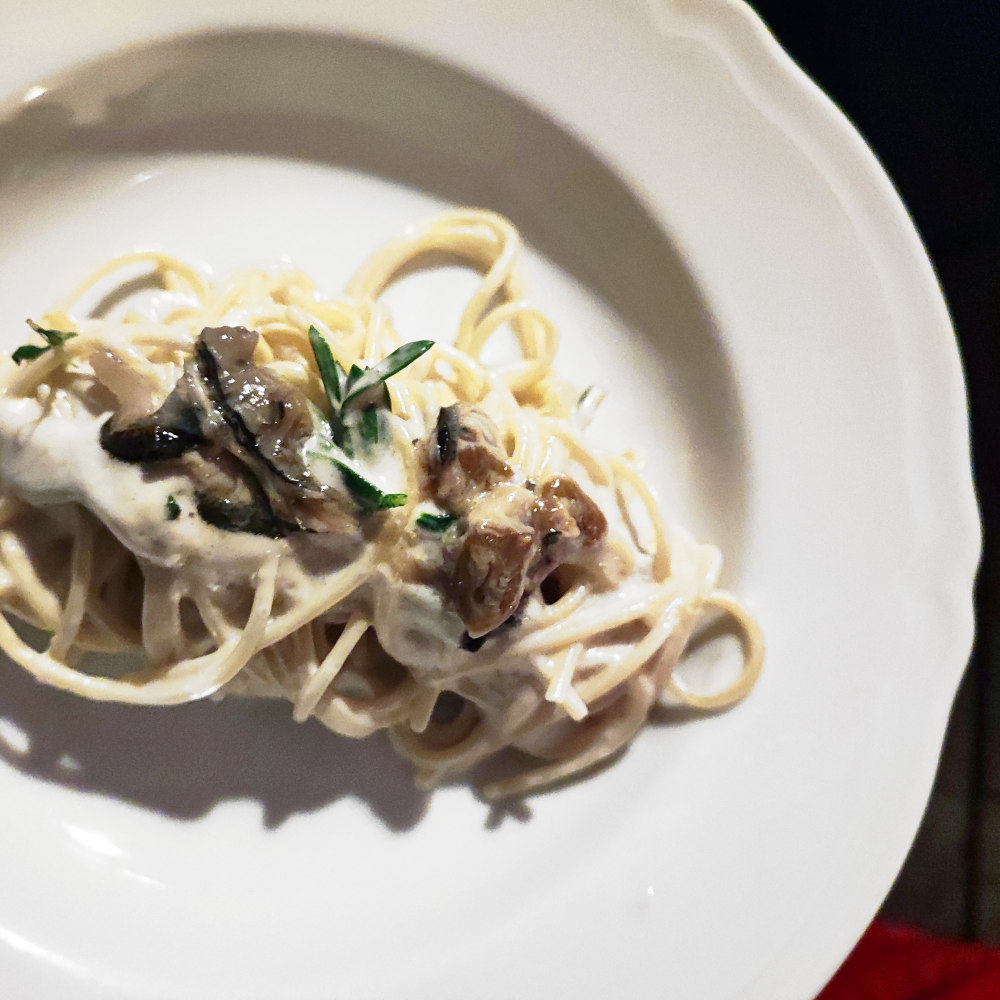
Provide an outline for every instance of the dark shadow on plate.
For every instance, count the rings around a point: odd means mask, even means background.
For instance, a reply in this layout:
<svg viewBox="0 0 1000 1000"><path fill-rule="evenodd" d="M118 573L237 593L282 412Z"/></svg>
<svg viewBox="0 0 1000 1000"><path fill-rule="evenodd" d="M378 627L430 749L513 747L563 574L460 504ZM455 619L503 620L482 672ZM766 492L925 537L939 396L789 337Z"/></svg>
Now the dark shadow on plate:
<svg viewBox="0 0 1000 1000"><path fill-rule="evenodd" d="M293 814L314 811L347 796L362 800L389 829L402 831L413 827L424 812L427 797L413 786L410 768L380 736L358 742L335 735L313 720L300 726L292 721L289 704L234 698L218 704L207 702L171 707L150 707L96 703L37 683L31 676L5 660L0 663L0 716L24 735L25 748L19 740L0 739L0 757L24 773L74 789L107 795L183 820L199 819L219 803L240 799L259 801L266 827L276 827Z"/></svg>
<svg viewBox="0 0 1000 1000"><path fill-rule="evenodd" d="M629 750L627 745L614 752L611 756L579 773L544 786L526 796L522 795L491 801L479 796L489 809L485 822L485 828L492 830L498 829L507 821L522 823L530 821L532 814L532 803L542 797L557 793L564 788L586 780L616 766ZM478 789L493 782L514 778L546 765L547 762L516 749L510 748L499 753L488 759L473 770L471 780Z"/></svg>
<svg viewBox="0 0 1000 1000"><path fill-rule="evenodd" d="M264 30L177 38L106 57L48 81L48 92L26 103L8 104L0 120L0 198L38 168L61 158L171 154L246 154L295 158L380 176L451 202L488 207L509 217L538 252L566 271L660 353L670 380L669 406L676 408L697 466L688 507L703 513L696 530L724 548L731 571L740 565L746 516L746 442L738 391L711 312L673 242L630 188L585 143L523 101L453 67L373 41L333 35ZM407 769L380 740L350 743L311 725L295 727L286 706L246 703L153 709L91 704L39 687L7 665L1 668L0 709L30 736L32 750L23 758L5 751L12 764L40 777L134 801L176 816L197 817L218 801L243 796L259 799L270 824L349 794L361 796L392 829L404 829L418 820L424 801L409 786ZM326 224L335 238L336 219L323 219L320 205L314 219L289 219L289 226ZM63 753L77 760L83 769L66 774L58 762ZM638 365L623 348L620 364Z"/></svg>

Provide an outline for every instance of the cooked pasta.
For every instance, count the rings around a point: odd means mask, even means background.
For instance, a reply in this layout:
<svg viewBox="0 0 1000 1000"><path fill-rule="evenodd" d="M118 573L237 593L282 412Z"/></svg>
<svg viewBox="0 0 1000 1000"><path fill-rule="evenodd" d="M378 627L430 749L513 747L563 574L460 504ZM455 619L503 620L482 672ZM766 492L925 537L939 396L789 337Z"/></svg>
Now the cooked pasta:
<svg viewBox="0 0 1000 1000"><path fill-rule="evenodd" d="M482 210L443 212L376 251L337 298L328 298L299 270L249 271L217 285L196 268L160 252L133 253L104 265L63 303L31 324L41 339L18 350L0 371L0 645L10 658L47 684L96 700L165 705L238 694L286 699L296 721L313 717L341 735L360 738L384 729L425 788L462 773L507 747L527 752L537 763L482 788L488 799L519 795L578 774L626 747L661 699L713 710L743 699L758 677L764 652L759 627L741 603L718 588L721 555L668 523L634 458L595 451L584 434L601 392L572 386L554 374L557 331L528 296L517 269L519 235L507 220ZM451 343L401 342L381 295L396 278L433 265L444 253L480 275ZM735 682L708 694L688 690L676 669L699 621L713 607L728 615L743 639L743 666ZM481 354L501 329L514 337L520 358L510 364L486 365ZM129 670L111 672L95 654L128 654ZM15 619L36 627L45 641L32 641Z"/></svg>

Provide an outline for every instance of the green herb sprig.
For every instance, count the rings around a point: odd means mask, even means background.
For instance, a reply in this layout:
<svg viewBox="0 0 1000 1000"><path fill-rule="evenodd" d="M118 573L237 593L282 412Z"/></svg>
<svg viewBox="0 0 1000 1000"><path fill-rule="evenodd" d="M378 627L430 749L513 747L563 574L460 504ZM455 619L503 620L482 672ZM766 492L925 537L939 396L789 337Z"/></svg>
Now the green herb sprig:
<svg viewBox="0 0 1000 1000"><path fill-rule="evenodd" d="M353 458L356 450L371 451L379 444L383 437L384 414L390 410L390 400L385 381L415 361L434 345L432 341L417 341L404 344L372 367L365 369L353 364L349 372L334 358L326 340L315 326L310 326L308 335L328 405L327 419L334 444L349 458ZM313 457L331 462L338 470L343 482L362 512L369 513L403 506L408 499L405 493L386 493L351 467L329 453L313 453Z"/></svg>
<svg viewBox="0 0 1000 1000"><path fill-rule="evenodd" d="M400 507L406 504L407 493L386 493L355 470L329 453L312 452L309 457L329 462L337 468L343 482L362 512L369 513Z"/></svg>
<svg viewBox="0 0 1000 1000"><path fill-rule="evenodd" d="M328 419L335 443L351 457L358 443L365 448L372 448L380 442L382 435L381 410L389 411L390 403L386 380L411 364L433 346L433 341L416 341L404 344L372 367L364 369L354 364L348 372L334 357L325 339L318 329L311 325L308 335L329 407Z"/></svg>
<svg viewBox="0 0 1000 1000"><path fill-rule="evenodd" d="M52 349L60 347L68 340L78 335L72 332L65 332L43 328L29 318L26 323L46 341L46 345L26 344L16 349L11 356L13 361L18 365L25 361L31 361Z"/></svg>
<svg viewBox="0 0 1000 1000"><path fill-rule="evenodd" d="M343 400L344 406L359 405L374 401L364 399L372 390L385 389L385 380L406 368L430 349L434 342L427 340L405 343L372 367L363 370L354 365L349 373Z"/></svg>
<svg viewBox="0 0 1000 1000"><path fill-rule="evenodd" d="M445 532L457 519L454 515L448 514L436 514L428 512L421 512L416 519L416 525L421 529L438 534Z"/></svg>

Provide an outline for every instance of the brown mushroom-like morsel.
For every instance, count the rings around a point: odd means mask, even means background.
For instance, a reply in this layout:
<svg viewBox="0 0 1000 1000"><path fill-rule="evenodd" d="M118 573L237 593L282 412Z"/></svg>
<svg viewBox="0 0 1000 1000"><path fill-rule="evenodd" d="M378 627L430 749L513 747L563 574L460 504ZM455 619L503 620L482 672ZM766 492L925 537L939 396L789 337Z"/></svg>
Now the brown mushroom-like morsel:
<svg viewBox="0 0 1000 1000"><path fill-rule="evenodd" d="M241 327L204 328L179 380L158 410L127 422L121 416L130 410L126 400L101 429L101 445L107 453L121 461L139 464L176 460L192 481L198 514L208 523L225 530L278 537L299 531L340 533L357 529L352 516L337 496L309 475L304 448L314 430L310 403L300 390L252 360L259 334ZM119 394L124 383L111 358L95 364L95 374L115 375Z"/></svg>
<svg viewBox="0 0 1000 1000"><path fill-rule="evenodd" d="M458 517L461 528L446 550L446 592L466 627L469 652L478 648L478 640L511 619L524 597L562 564L586 560L607 534L607 519L593 499L569 476L557 476L538 486L522 481L512 469L500 441L499 429L484 412L468 404L455 404L440 410L435 428L423 447L428 492L443 509Z"/></svg>
<svg viewBox="0 0 1000 1000"><path fill-rule="evenodd" d="M253 354L259 334L241 327L221 327L204 329L196 348L200 373L213 399L239 445L262 460L279 477L294 485L309 486L309 477L302 450L303 443L312 432L313 423L308 401L300 391L265 368L253 363Z"/></svg>
<svg viewBox="0 0 1000 1000"><path fill-rule="evenodd" d="M537 534L529 527L485 522L468 532L462 540L449 582L448 593L471 638L476 639L503 624L515 611L523 596L528 572L537 543Z"/></svg>
<svg viewBox="0 0 1000 1000"><path fill-rule="evenodd" d="M430 493L445 510L456 515L466 514L482 494L499 484L511 481L514 477L495 424L483 411L469 404L457 403L439 410L435 429L428 439L424 454L424 464Z"/></svg>
<svg viewBox="0 0 1000 1000"><path fill-rule="evenodd" d="M162 426L151 419L115 429L110 417L100 428L100 442L103 449L118 460L134 464L156 462L177 458L207 442L197 428L174 427Z"/></svg>
<svg viewBox="0 0 1000 1000"><path fill-rule="evenodd" d="M225 531L250 533L275 538L284 537L298 530L297 525L282 518L274 509L260 483L248 468L223 451L207 458L195 451L183 457L183 466L193 485L197 512L203 521Z"/></svg>
<svg viewBox="0 0 1000 1000"><path fill-rule="evenodd" d="M531 512L532 524L542 535L543 557L532 576L542 578L557 565L575 559L584 550L601 542L607 533L607 519L593 499L569 476L557 476L543 484Z"/></svg>

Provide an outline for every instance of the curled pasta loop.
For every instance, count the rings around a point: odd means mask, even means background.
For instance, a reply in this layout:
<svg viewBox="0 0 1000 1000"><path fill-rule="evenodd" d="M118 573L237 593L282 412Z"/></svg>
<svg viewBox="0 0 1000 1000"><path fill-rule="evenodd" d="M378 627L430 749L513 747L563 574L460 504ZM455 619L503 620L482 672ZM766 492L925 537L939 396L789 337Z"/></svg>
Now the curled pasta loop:
<svg viewBox="0 0 1000 1000"><path fill-rule="evenodd" d="M529 295L520 270L521 239L513 223L487 210L459 209L438 214L374 251L337 297L327 297L310 277L292 268L244 271L219 284L198 267L159 251L143 250L103 263L38 324L68 336L37 348L30 364L0 361L0 435L5 401L12 398L38 420L90 421L93 447L105 419L132 387L144 418L161 407L181 378L207 381L187 366L205 327L244 327L257 333L252 362L305 395L312 415L310 448L336 434L335 394L312 349L316 334L352 380L404 344L382 295L396 281L442 261L460 261L477 275L452 332L387 380L377 409L379 460L396 471L397 507L373 512L357 497L343 529L265 537L218 530L191 515L164 529L179 513L129 517L82 482L61 493L85 499L33 506L31 490L0 490L0 648L38 680L90 699L161 706L228 694L286 699L297 722L313 717L342 736L361 737L384 729L425 788L467 771L507 746L535 755L538 766L483 787L487 799L521 795L585 772L620 752L642 727L658 697L710 712L745 698L760 676L765 651L761 628L739 600L717 587L720 554L667 523L654 488L632 460L593 449L583 432L603 394L556 378L557 328ZM445 504L429 485L441 409L457 403L482 410L496 427L493 462L508 473L497 522L520 525L538 551L511 617L474 648L448 587L471 516L457 509L440 534L422 530L421 518ZM744 661L738 678L723 690L700 694L688 688L678 667L700 615L713 607L730 616L740 631ZM585 544L558 565L542 548L582 534L569 492L557 503L544 490L562 476L577 482L608 522L592 552ZM122 677L100 676L80 668L89 652L128 654L142 664ZM502 505L524 503L537 513L549 502L556 529L528 528ZM9 618L21 619L51 636L42 650L24 640ZM512 360L487 365L503 337ZM131 294L158 285L153 307ZM200 408L217 420L224 408L217 400Z"/></svg>
<svg viewBox="0 0 1000 1000"><path fill-rule="evenodd" d="M705 598L705 605L716 607L727 613L737 625L744 647L744 654L739 675L735 681L724 689L708 694L692 692L673 671L665 687L665 692L688 707L708 711L726 708L744 699L757 682L763 666L765 647L763 633L758 623L741 602L726 591L715 590Z"/></svg>

